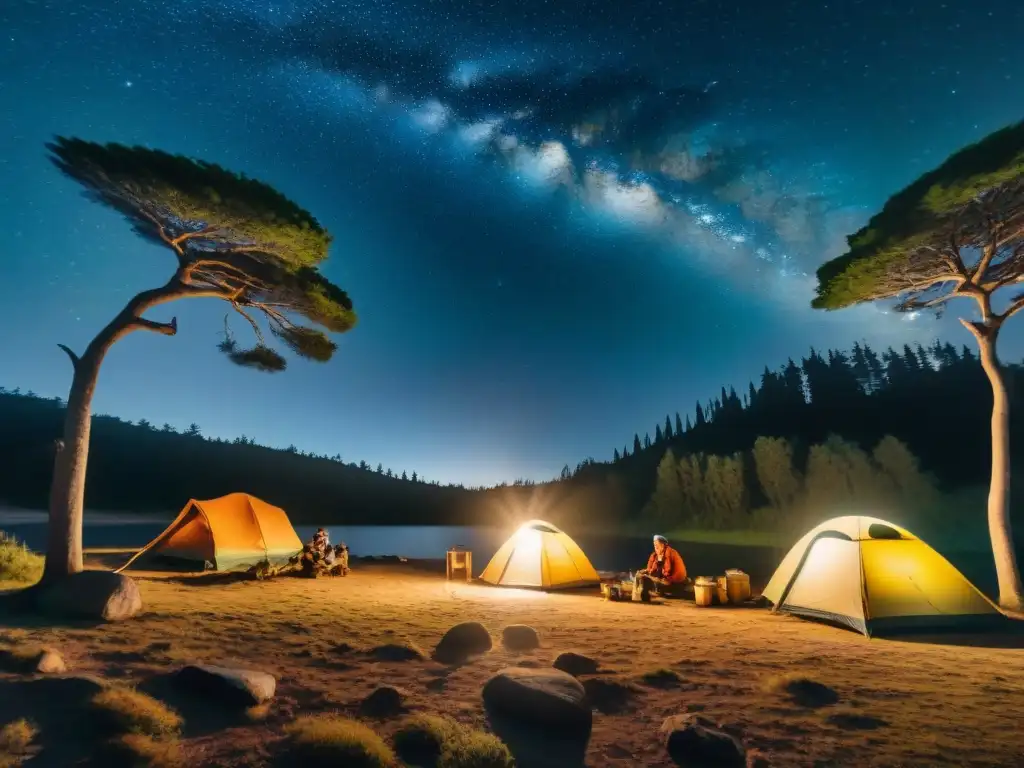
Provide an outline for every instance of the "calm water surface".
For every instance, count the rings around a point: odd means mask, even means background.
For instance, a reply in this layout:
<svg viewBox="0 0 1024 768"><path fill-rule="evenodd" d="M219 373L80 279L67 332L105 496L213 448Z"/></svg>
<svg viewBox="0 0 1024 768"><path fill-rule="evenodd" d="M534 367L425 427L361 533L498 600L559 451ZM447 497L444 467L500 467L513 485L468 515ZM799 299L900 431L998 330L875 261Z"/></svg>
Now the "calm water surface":
<svg viewBox="0 0 1024 768"><path fill-rule="evenodd" d="M353 556L379 556L396 555L414 559L443 559L447 549L457 545L469 549L473 554L474 572L478 575L513 530L505 528L438 526L339 526L328 526L332 543L346 542ZM786 551L769 547L702 544L687 542L673 542L683 557L691 576L720 574L729 568L739 568L750 574L755 586L764 586ZM596 535L574 530L568 532L583 549L598 570L621 571L644 567L652 546L649 538ZM87 514L83 534L85 547L140 548L159 534L169 522L97 515L91 522ZM996 593L995 575L990 552L941 552L981 589L989 595ZM0 515L0 528L16 536L36 551L44 551L46 543L45 515ZM295 528L302 541L310 540L317 526L299 526Z"/></svg>

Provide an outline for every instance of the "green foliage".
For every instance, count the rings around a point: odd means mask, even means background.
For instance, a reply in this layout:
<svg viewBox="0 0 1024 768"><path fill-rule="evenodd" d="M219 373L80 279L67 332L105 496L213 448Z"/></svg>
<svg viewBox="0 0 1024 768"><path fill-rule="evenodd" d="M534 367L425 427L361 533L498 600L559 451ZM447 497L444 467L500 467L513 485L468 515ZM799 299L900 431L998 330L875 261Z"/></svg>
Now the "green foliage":
<svg viewBox="0 0 1024 768"><path fill-rule="evenodd" d="M938 496L933 481L920 470L917 461L904 444L892 437L883 438L870 456L856 445L832 435L822 443L811 447L803 471L796 463L792 447L784 439L759 437L749 455L716 456L688 455L677 461L668 452L659 466L658 481L646 513L670 531L673 527L705 530L798 530L833 515L864 511L922 509L934 504ZM758 497L767 501L767 506L756 507ZM746 472L747 461L753 463L752 472Z"/></svg>
<svg viewBox="0 0 1024 768"><path fill-rule="evenodd" d="M177 230L165 233L172 237L188 232L210 229L214 231L202 238L205 242L232 246L243 242L255 252L271 255L283 265L295 268L317 266L325 257L332 238L313 216L267 184L227 170L218 165L139 146L130 147L115 143L101 144L74 138L57 137L48 147L54 163L60 170L86 187L93 197L119 210L151 236L159 236L147 215Z"/></svg>
<svg viewBox="0 0 1024 768"><path fill-rule="evenodd" d="M350 330L357 321L349 295L318 271L328 255L331 236L314 217L271 186L210 163L147 148L87 142L76 138L57 137L48 147L52 162L65 174L82 184L91 198L123 213L141 236L175 251L179 268L165 300L197 295L227 300L252 325L258 343L250 349L241 349L229 339L219 347L233 363L269 372L285 370L285 360L266 345L259 327L246 309L262 312L272 332L299 356L322 362L330 359L337 347L323 331L296 323L296 315L333 334Z"/></svg>
<svg viewBox="0 0 1024 768"><path fill-rule="evenodd" d="M38 581L42 574L44 558L28 549L25 545L3 531L0 531L0 582L9 581L29 583Z"/></svg>
<svg viewBox="0 0 1024 768"><path fill-rule="evenodd" d="M918 294L953 277L945 258L953 235L963 249L983 247L989 236L990 219L1006 221L1018 219L1024 212L1024 120L992 134L952 155L943 163L892 197L864 228L848 238L849 252L822 265L817 272L818 290L812 306L823 309L837 309L863 302L893 297L910 292ZM1020 263L1011 268L1020 271Z"/></svg>

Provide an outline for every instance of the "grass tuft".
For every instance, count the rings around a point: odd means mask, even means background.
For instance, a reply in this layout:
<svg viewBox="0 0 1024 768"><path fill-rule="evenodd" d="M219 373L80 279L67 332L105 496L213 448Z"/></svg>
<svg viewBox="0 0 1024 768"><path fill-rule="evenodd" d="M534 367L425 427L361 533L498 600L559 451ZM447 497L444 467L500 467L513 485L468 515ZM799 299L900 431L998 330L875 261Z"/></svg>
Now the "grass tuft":
<svg viewBox="0 0 1024 768"><path fill-rule="evenodd" d="M38 733L37 729L27 720L23 718L7 724L0 731L0 760L10 756L20 756L25 754Z"/></svg>
<svg viewBox="0 0 1024 768"><path fill-rule="evenodd" d="M28 549L25 545L12 536L0 530L0 581L8 581L22 583L35 583L41 578L44 562L44 558Z"/></svg>
<svg viewBox="0 0 1024 768"><path fill-rule="evenodd" d="M365 724L341 716L318 715L299 717L285 728L289 738L287 758L292 762L313 768L344 765L348 768L393 768L398 764L394 753L379 735Z"/></svg>
<svg viewBox="0 0 1024 768"><path fill-rule="evenodd" d="M839 701L839 695L834 689L820 682L801 674L795 673L769 677L764 682L762 686L766 692L784 696L799 706L809 708L815 708L832 705Z"/></svg>
<svg viewBox="0 0 1024 768"><path fill-rule="evenodd" d="M180 745L176 739L157 740L143 734L132 733L119 736L103 744L100 749L101 764L107 768L179 768L185 765L185 759Z"/></svg>
<svg viewBox="0 0 1024 768"><path fill-rule="evenodd" d="M679 685L682 681L681 676L673 670L666 668L660 668L643 673L639 679L645 684L652 687L667 688Z"/></svg>
<svg viewBox="0 0 1024 768"><path fill-rule="evenodd" d="M406 763L427 768L509 768L514 765L514 760L506 745L492 734L467 728L451 718L423 714L410 717L401 724L394 737L394 742L399 755Z"/></svg>
<svg viewBox="0 0 1024 768"><path fill-rule="evenodd" d="M138 734L153 737L175 736L180 730L183 721L179 714L163 703L145 694L130 688L117 686L108 688L95 695L92 700L92 706L102 722L109 730L122 734Z"/></svg>

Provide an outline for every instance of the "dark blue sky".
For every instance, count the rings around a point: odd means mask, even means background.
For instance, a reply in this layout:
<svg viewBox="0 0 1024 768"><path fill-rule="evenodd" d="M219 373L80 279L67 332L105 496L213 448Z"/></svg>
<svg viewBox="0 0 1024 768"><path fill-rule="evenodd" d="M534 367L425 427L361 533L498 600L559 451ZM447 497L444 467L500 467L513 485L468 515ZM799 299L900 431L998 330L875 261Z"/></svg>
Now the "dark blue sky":
<svg viewBox="0 0 1024 768"><path fill-rule="evenodd" d="M153 315L180 319L177 338L138 333L118 344L105 362L95 410L180 427L197 421L207 435L249 435L269 445L289 445L469 484L549 476L589 455L603 459L672 411L692 412L694 403L817 345L848 347L858 337L882 345L942 335L959 344L970 341L953 319L895 316L875 307L822 315L808 309L814 269L891 194L951 152L1024 115L1024 5L1017 0L670 3L593 1L497 3L159 0L5 1L0 8L0 295L4 307L0 383L66 397L71 372L57 342L81 349L133 293L162 283L173 269L170 254L139 240L118 216L87 200L46 161L43 143L55 134L152 146L213 161L270 182L315 214L336 237L326 274L352 295L361 319L329 365L293 361L286 373L272 376L234 367L215 350L226 309L218 302L188 301ZM1024 355L1016 325L1002 342L1004 357Z"/></svg>

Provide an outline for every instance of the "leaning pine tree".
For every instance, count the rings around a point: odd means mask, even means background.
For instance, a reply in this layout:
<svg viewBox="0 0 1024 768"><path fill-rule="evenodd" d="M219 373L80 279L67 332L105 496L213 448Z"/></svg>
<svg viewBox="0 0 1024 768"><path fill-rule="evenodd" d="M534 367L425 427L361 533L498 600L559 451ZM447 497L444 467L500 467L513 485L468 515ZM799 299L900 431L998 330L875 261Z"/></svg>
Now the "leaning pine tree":
<svg viewBox="0 0 1024 768"><path fill-rule="evenodd" d="M848 239L849 251L818 269L818 294L812 305L829 310L881 299L896 299L898 311L941 310L950 299L961 297L974 301L975 313L959 320L979 344L981 363L991 385L993 400L991 424L992 468L988 505L988 520L998 580L1000 605L1017 611L1024 607L1024 597L1009 516L1010 467L1009 398L996 350L997 339L1006 321L1024 307L1024 293L1012 294L1024 281L1024 121L992 134L976 144L966 147L890 199L865 227Z"/></svg>
<svg viewBox="0 0 1024 768"><path fill-rule="evenodd" d="M82 571L82 517L91 421L91 404L103 358L118 340L135 331L146 330L170 336L177 332L176 317L165 323L145 317L146 312L162 304L186 298L220 298L250 326L256 342L242 347L233 336L227 319L220 348L233 363L269 372L284 371L287 361L268 344L258 318L262 318L272 335L299 356L318 361L329 361L337 347L326 332L341 333L353 327L356 318L349 297L317 271L327 257L331 236L310 214L270 186L212 164L145 148L87 142L79 139L59 137L47 147L58 169L85 187L87 196L122 213L140 236L173 252L174 271L165 285L138 293L92 340L80 355L62 344L74 367L62 442L58 443L49 504L49 532L44 581L54 580Z"/></svg>

